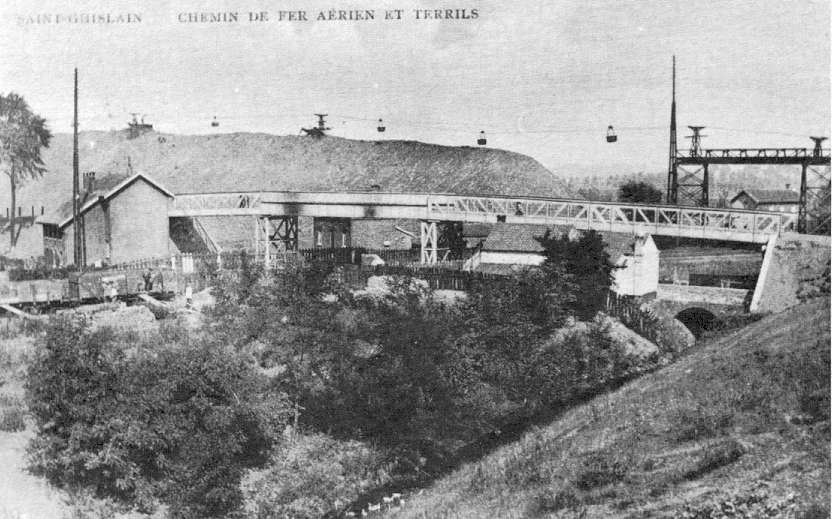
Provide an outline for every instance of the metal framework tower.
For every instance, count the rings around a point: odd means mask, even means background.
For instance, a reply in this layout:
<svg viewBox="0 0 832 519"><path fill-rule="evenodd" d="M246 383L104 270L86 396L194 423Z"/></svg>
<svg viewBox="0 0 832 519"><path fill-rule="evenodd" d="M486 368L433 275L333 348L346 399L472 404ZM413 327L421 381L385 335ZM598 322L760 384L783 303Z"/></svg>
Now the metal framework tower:
<svg viewBox="0 0 832 519"><path fill-rule="evenodd" d="M799 232L818 234L830 234L830 185L832 180L829 163L823 164L815 164L805 161L801 166L801 177L799 205L798 228ZM821 159L824 155L822 144L826 137L810 137L815 142L812 154L813 159Z"/></svg>
<svg viewBox="0 0 832 519"><path fill-rule="evenodd" d="M271 268L275 260L289 252L294 252L298 250L298 216L265 216L255 218L255 257L262 258L265 269Z"/></svg>
<svg viewBox="0 0 832 519"><path fill-rule="evenodd" d="M326 126L325 118L326 118L328 114L315 113L318 119L317 126L312 128L302 128L301 130L308 135L317 138L321 138L325 136L327 131L332 129Z"/></svg>
<svg viewBox="0 0 832 519"><path fill-rule="evenodd" d="M699 206L707 207L709 203L709 166L707 162L682 165L676 159L677 188L678 186L676 203L680 205ZM693 133L687 137L691 142L689 153L689 157L700 157L702 152L701 143L703 126L687 126ZM682 179L678 178L679 173L682 173Z"/></svg>

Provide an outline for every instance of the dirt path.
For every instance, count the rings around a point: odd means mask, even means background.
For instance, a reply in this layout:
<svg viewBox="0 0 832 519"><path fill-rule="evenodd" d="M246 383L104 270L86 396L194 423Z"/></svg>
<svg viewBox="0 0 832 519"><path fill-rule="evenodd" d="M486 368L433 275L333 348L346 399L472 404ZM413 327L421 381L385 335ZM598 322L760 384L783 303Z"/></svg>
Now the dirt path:
<svg viewBox="0 0 832 519"><path fill-rule="evenodd" d="M25 469L25 446L33 434L28 430L15 433L0 433L0 519L62 519L68 511L63 501L62 496L58 491L49 487L44 480L27 473Z"/></svg>

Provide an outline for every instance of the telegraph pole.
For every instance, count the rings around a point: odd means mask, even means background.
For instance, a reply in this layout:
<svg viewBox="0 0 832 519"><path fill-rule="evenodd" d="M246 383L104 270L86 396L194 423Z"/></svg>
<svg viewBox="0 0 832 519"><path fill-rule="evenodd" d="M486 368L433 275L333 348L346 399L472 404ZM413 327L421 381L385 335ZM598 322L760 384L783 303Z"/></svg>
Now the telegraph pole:
<svg viewBox="0 0 832 519"><path fill-rule="evenodd" d="M670 133L669 155L668 176L667 183L666 204L677 204L678 194L678 181L676 157L677 151L676 107L675 90L676 69L675 66L675 55L673 55L672 70L672 99L671 110Z"/></svg>
<svg viewBox="0 0 832 519"><path fill-rule="evenodd" d="M73 255L74 265L80 269L83 265L83 256L81 240L80 217L80 200L79 177L78 127L78 71L76 67L74 70L74 108L73 131L73 239Z"/></svg>

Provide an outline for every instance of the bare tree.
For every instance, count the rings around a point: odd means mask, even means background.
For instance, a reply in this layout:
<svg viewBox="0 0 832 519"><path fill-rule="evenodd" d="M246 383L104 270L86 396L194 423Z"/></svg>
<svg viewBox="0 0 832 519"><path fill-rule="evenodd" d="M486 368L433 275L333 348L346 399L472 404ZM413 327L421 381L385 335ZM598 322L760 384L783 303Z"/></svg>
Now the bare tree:
<svg viewBox="0 0 832 519"><path fill-rule="evenodd" d="M9 177L11 201L10 226L10 247L14 248L17 241L17 235L15 231L16 217L16 190L18 185L28 179L39 177L44 173L45 169L40 153L42 147L48 147L52 134L46 126L45 119L33 113L22 96L10 92L7 96L0 95L0 168Z"/></svg>

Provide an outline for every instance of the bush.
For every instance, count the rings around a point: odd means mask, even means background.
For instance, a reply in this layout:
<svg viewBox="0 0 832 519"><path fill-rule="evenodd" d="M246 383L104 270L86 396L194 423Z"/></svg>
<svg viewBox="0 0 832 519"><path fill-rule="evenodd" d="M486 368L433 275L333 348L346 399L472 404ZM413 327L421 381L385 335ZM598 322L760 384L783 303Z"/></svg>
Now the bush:
<svg viewBox="0 0 832 519"><path fill-rule="evenodd" d="M245 469L266 463L274 437L288 419L288 409L280 395L272 394L245 358L234 351L215 344L157 346L126 344L107 328L91 332L84 321L62 318L51 322L44 341L28 370L26 385L27 400L38 430L29 448L31 468L57 486L71 490L87 490L98 498L108 498L124 507L148 511L159 501L168 504L172 517L218 517L237 509L242 500L238 482Z"/></svg>
<svg viewBox="0 0 832 519"><path fill-rule="evenodd" d="M628 463L624 460L609 452L595 452L589 454L584 460L580 469L575 478L575 486L579 489L585 491L615 483L622 480L626 475L628 471Z"/></svg>
<svg viewBox="0 0 832 519"><path fill-rule="evenodd" d="M243 479L241 486L244 497L244 514L246 518L258 519L270 517L291 517L295 519L314 519L331 516L341 516L349 505L368 490L382 486L390 481L388 467L383 463L381 455L366 445L356 441L339 441L322 434L311 434L297 437L282 445L274 453L271 464L263 469L249 471Z"/></svg>
<svg viewBox="0 0 832 519"><path fill-rule="evenodd" d="M572 487L568 486L557 492L554 496L547 492L542 493L534 498L529 505L529 515L534 517L551 514L566 509L575 510L581 505L581 501Z"/></svg>
<svg viewBox="0 0 832 519"><path fill-rule="evenodd" d="M697 460L695 464L692 468L685 472L684 477L687 479L695 479L707 473L735 462L741 458L746 451L741 444L733 438L730 438L725 440L709 445L703 449L702 454Z"/></svg>
<svg viewBox="0 0 832 519"><path fill-rule="evenodd" d="M678 442L695 441L715 437L722 434L726 429L732 425L734 412L724 402L712 401L707 407L698 402L695 406L681 405L669 413L671 436Z"/></svg>
<svg viewBox="0 0 832 519"><path fill-rule="evenodd" d="M622 202L632 203L655 204L661 203L664 195L662 191L651 184L641 181L631 180L621 185L619 188L618 200Z"/></svg>
<svg viewBox="0 0 832 519"><path fill-rule="evenodd" d="M17 432L25 430L26 426L25 419L25 408L21 405L13 405L15 406L5 407L0 411L0 431L7 432Z"/></svg>

